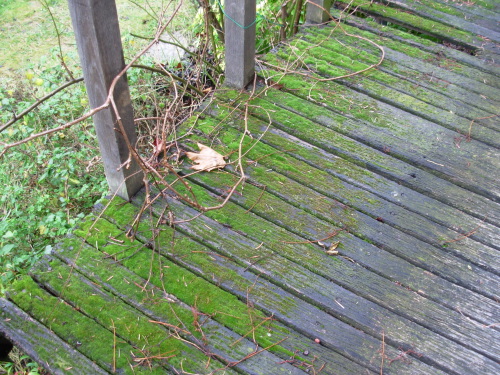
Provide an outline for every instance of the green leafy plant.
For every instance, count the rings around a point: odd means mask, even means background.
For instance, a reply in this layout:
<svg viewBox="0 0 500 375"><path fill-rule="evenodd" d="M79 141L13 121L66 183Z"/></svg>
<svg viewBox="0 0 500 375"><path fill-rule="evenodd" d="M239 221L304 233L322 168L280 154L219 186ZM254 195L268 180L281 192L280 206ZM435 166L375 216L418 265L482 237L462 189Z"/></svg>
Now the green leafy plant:
<svg viewBox="0 0 500 375"><path fill-rule="evenodd" d="M99 157L93 128L88 121L68 131L51 137L38 138L14 148L5 155L0 166L0 214L2 218L0 225L0 283L7 284L18 274L27 268L49 249L54 238L68 233L75 225L78 219L91 209L94 202L107 191L101 167L95 161ZM28 137L32 134L56 126L73 118L84 110L85 92L81 86L74 86L62 94L48 100L24 117L22 121L0 133L0 142L8 143ZM0 86L0 100L2 107L1 123L5 123L15 114L22 111L34 102L36 98L53 89L63 73L61 68L54 67L44 70L40 70L29 79L16 86L15 90ZM35 79L43 81L41 85L36 85Z"/></svg>
<svg viewBox="0 0 500 375"><path fill-rule="evenodd" d="M18 350L20 349L14 348L9 356L11 360L10 362L0 362L0 374L13 375L48 375L48 373L43 369L35 362L28 356Z"/></svg>

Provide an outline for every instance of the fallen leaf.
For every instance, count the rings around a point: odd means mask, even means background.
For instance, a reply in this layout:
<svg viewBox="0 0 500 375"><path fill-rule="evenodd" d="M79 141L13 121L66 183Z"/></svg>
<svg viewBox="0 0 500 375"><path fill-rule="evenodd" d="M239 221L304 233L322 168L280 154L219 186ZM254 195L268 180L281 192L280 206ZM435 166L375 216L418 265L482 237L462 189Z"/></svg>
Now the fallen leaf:
<svg viewBox="0 0 500 375"><path fill-rule="evenodd" d="M339 253L338 250L336 250L338 246L340 243L340 241L336 241L338 242L333 242L330 247L326 252L329 255L337 255Z"/></svg>
<svg viewBox="0 0 500 375"><path fill-rule="evenodd" d="M197 143L200 150L200 153L190 152L186 152L186 156L197 164L191 167L192 169L200 171L204 170L209 171L219 168L223 168L226 164L222 155L207 146Z"/></svg>

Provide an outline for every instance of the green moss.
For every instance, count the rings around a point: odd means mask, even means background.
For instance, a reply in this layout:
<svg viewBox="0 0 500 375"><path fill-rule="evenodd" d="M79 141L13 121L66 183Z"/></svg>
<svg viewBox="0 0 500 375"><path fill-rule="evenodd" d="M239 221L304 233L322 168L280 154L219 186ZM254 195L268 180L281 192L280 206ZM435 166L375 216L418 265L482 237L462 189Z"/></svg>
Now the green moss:
<svg viewBox="0 0 500 375"><path fill-rule="evenodd" d="M434 49L437 47L436 43L426 40L405 32L394 29L390 30L390 37L388 37L388 26L383 26L369 19L365 19L362 21L372 28L379 31L379 33L367 31L351 26L342 24L342 29L337 29L333 31L329 28L313 28L307 30L308 34L313 35L318 38L322 37L323 41L343 43L346 47L345 53L349 52L349 56L353 52L361 50L369 51L375 56L380 56L380 49L368 41L369 40L379 45L405 54L410 57L416 58L422 61L426 61L449 70L459 72L463 72L464 66L460 63L454 61L451 63L446 59L433 53L427 52L421 48L414 47L411 43L416 42ZM393 64L388 66L393 69L398 66ZM387 67L388 62L387 59L383 62ZM329 39L330 35L334 37ZM366 38L366 41L360 38Z"/></svg>
<svg viewBox="0 0 500 375"><path fill-rule="evenodd" d="M253 328L254 322L265 319L265 315L257 309L252 309L252 321L248 314L248 306L236 297L186 270L170 260L162 259L161 264L164 269L163 276L157 266L151 267L151 254L145 249L139 253L131 249L118 255L120 259L125 258L122 263L143 278L148 278L151 283L159 287L165 286L167 292L174 295L190 306L196 306L199 311L212 317L216 320L240 334L244 335ZM203 274L211 280L216 275L217 282L228 282L238 289L244 291L251 287L251 283L233 271L213 259L212 250L179 233L175 233L175 240L172 245L173 232L171 228L165 226L159 231L155 231L157 236L154 242L163 254L169 254L168 258L183 262L184 257L189 257L189 264L195 264L197 269L203 270ZM108 207L104 215L111 219L118 218L133 217L138 209L131 205L122 206L117 197ZM287 332L275 325L271 324L254 330L261 337L258 343L264 347L272 344L277 336L285 336ZM144 220L139 224L137 237L149 242L148 232L152 224ZM272 291L256 288L252 289L252 298L272 298ZM293 307L290 300L286 303L277 295L275 295L276 307L282 310L284 314ZM208 203L208 197L205 190L198 187L192 187L201 203ZM290 355L291 351L279 346L274 346L272 351ZM226 220L218 210L212 213ZM127 225L129 221L123 221L122 225ZM101 250L108 252L108 246ZM268 336L268 332L272 332L272 336Z"/></svg>
<svg viewBox="0 0 500 375"><path fill-rule="evenodd" d="M82 314L75 314L71 306L44 291L30 278L27 276L13 284L13 291L8 295L19 307L45 324L52 330L98 364L104 368L111 369L113 362L113 353L114 337L112 332L102 327ZM123 340L117 339L115 347L117 352L124 354L116 357L116 367L122 369L124 374L145 373L164 373L165 369L154 368L150 371L138 367L133 369L129 366L133 363L133 356L141 357L141 353Z"/></svg>
<svg viewBox="0 0 500 375"><path fill-rule="evenodd" d="M320 127L304 115L300 115L286 111L274 104L280 100L274 96L274 91L268 91L264 97L270 101L265 100L254 101L253 113L264 121L256 121L253 116L248 119L248 125L254 137L266 129L267 113L272 113L273 121L273 126L282 129L291 134L299 137L314 145L321 147L327 140L329 147L328 151L342 156L342 159L336 159L334 165L321 163L329 163L320 152L313 160L309 159L314 156L314 152L307 148L300 147L285 137L269 132L263 138L264 143L270 143L282 150L288 150L287 154L297 154L305 160L309 160L323 169L333 168L333 170L344 173L350 177L362 179L367 173L364 160L368 160L376 166L392 171L392 167L388 164L386 156L343 135L346 130L342 123L346 121L344 116L337 115L333 112L329 113L330 117L322 117L323 121L327 119L329 123L336 131L324 127ZM301 89L294 90L295 94L307 96L307 94L314 95L314 93L305 88L303 79L287 75L281 82L285 84L287 88L297 86ZM287 98L282 102L293 103L289 107L295 111L300 110L301 114L310 107L317 108L296 97ZM324 83L318 83L318 87L324 95L323 100L329 101L330 90L323 88ZM364 107L369 111L377 110L368 103ZM312 109L310 118L317 118L318 113ZM226 117L227 113L220 113L221 117ZM352 162L357 163L359 167L354 166ZM267 153L263 153L258 160Z"/></svg>
<svg viewBox="0 0 500 375"><path fill-rule="evenodd" d="M387 101L401 108L417 114L423 113L433 116L437 115L450 117L448 109L455 104L448 98L442 95L414 85L406 81L402 81L396 77L374 70L363 73L379 82L368 79L364 79L359 85L363 91L367 91L370 96ZM391 120L391 116L386 115L375 109L373 104L360 102L353 96L352 104L338 100L338 96L347 97L352 97L353 93L337 93L343 89L337 90L339 85L330 84L332 94L328 96L329 101L335 101L333 108L354 116L359 119L380 127L387 127L395 134L402 137L410 136L403 127ZM316 70L328 77L335 77L338 71L330 65L338 61L333 53L331 58L324 57L325 60L317 60L312 56L305 60L314 65ZM273 99L277 102L284 103L291 108L299 108L295 102L299 100L289 96L283 100ZM354 70L367 68L367 65L352 64ZM467 123L458 124L463 132L467 130ZM358 76L353 80L357 85L359 77ZM285 49L283 56L289 55ZM312 106L308 102L305 108ZM308 118L314 118L310 112ZM449 123L451 118L443 122ZM317 111L325 112L324 108ZM323 97L329 94L321 93ZM314 50L322 49L317 46ZM313 51L308 54L314 56ZM343 74L351 72L346 70ZM276 95L285 95L279 93Z"/></svg>
<svg viewBox="0 0 500 375"><path fill-rule="evenodd" d="M444 37L464 43L473 44L475 37L473 34L445 24L423 18L417 15L398 9L376 3L372 3L368 4L362 0L354 0L351 5L369 13L398 21L416 28L430 35L437 35L441 37Z"/></svg>

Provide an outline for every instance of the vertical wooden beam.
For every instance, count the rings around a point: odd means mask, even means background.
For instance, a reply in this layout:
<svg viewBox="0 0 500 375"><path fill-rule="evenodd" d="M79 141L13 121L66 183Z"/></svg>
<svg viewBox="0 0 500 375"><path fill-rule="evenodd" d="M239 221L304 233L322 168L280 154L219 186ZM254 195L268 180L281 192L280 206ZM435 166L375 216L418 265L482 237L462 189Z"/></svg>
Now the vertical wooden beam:
<svg viewBox="0 0 500 375"><path fill-rule="evenodd" d="M115 0L68 0L71 17L75 33L77 45L90 104L92 108L100 107L106 100L112 82L125 66L121 41ZM143 175L140 168L130 154L123 135L120 130L115 113L111 107L96 113L93 117L107 180L112 194L116 193L121 197L127 200L143 186ZM125 75L116 84L114 92L114 98L126 135L131 143L135 145L136 137L131 99Z"/></svg>
<svg viewBox="0 0 500 375"><path fill-rule="evenodd" d="M329 21L330 17L327 11L329 11L332 5L332 0L308 0L306 11L306 23L312 23L316 24L323 23Z"/></svg>
<svg viewBox="0 0 500 375"><path fill-rule="evenodd" d="M225 85L240 89L244 87L253 79L255 70L255 38L256 4L256 0L226 0L224 8L225 14Z"/></svg>

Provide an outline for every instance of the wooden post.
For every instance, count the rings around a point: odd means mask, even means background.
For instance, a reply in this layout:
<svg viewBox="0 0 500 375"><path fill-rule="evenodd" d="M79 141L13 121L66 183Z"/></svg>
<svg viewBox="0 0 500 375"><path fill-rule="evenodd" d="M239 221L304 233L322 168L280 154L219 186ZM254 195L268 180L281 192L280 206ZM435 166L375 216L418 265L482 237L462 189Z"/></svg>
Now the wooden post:
<svg viewBox="0 0 500 375"><path fill-rule="evenodd" d="M325 12L330 10L332 4L332 0L308 0L306 11L306 22L316 24L324 23L329 21L330 17L329 13ZM326 11L322 10L325 9Z"/></svg>
<svg viewBox="0 0 500 375"><path fill-rule="evenodd" d="M79 54L90 104L92 108L100 107L106 100L110 86L113 80L125 67L115 0L68 0L70 12L75 34ZM110 107L97 113L93 117L107 180L112 194L116 193L128 201L143 185L143 175L141 169L131 156L117 122L117 117L114 110ZM117 82L114 91L114 99L126 134L131 144L135 146L136 138L132 106L126 75Z"/></svg>
<svg viewBox="0 0 500 375"><path fill-rule="evenodd" d="M239 89L243 88L253 79L255 71L255 38L256 4L256 0L226 0L224 8L225 14L225 85Z"/></svg>

